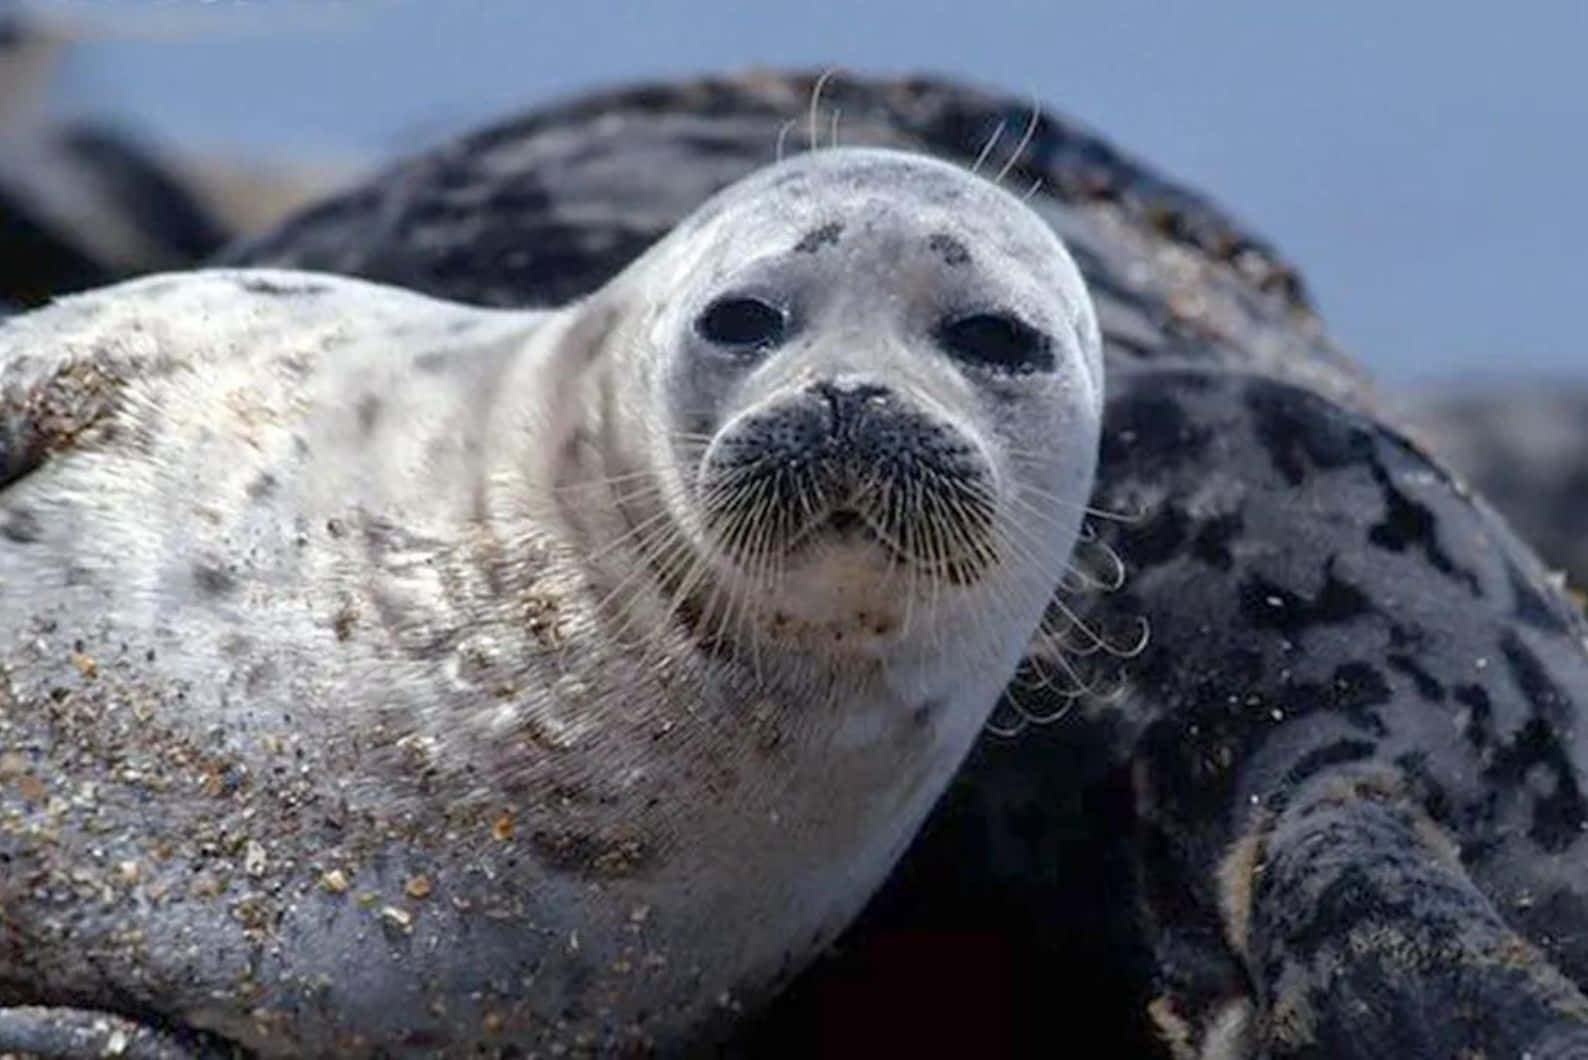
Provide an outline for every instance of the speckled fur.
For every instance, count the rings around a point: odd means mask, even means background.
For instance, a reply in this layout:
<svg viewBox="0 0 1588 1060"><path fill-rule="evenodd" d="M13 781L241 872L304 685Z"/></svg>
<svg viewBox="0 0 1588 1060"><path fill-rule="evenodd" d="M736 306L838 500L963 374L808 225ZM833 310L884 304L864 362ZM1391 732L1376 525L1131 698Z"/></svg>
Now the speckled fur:
<svg viewBox="0 0 1588 1060"><path fill-rule="evenodd" d="M1584 1056L1580 992L1588 920L1581 847L1583 627L1528 552L1486 508L1376 414L1371 393L1326 339L1292 269L1265 243L1195 194L1169 184L1071 122L1045 112L1011 173L1044 183L1032 204L1068 239L1099 305L1110 377L1100 503L1145 506L1141 521L1100 527L1132 568L1125 592L1091 602L1086 617L1101 626L1147 614L1154 633L1121 698L1086 705L1015 739L983 738L886 885L828 959L802 977L740 1044L749 1056L1052 1055L1103 1040L1120 1056L1561 1057ZM637 87L545 109L415 159L234 253L231 258L364 273L490 305L554 304L595 287L714 189L771 157L785 122L805 118L814 76L770 74ZM1029 103L929 77L891 81L838 76L824 90L849 143L890 143L972 161L1001 126L1023 128ZM1063 706L1017 685L1028 704Z"/></svg>
<svg viewBox="0 0 1588 1060"><path fill-rule="evenodd" d="M98 1004L214 1033L264 1055L473 1055L481 1049L674 1052L798 969L849 921L892 864L972 742L1060 577L1095 463L1101 360L1084 288L1058 242L1011 197L944 164L872 151L794 160L718 199L591 299L561 312L477 310L337 277L281 271L220 271L151 277L16 318L0 330L6 421L0 543L0 841L0 999L63 1006ZM989 449L1001 500L1045 527L963 586L913 579L914 619L859 648L770 639L733 651L737 625L709 640L693 630L628 519L636 470L659 479L670 506L672 416L711 410L708 431L778 388L854 378L884 379ZM739 282L732 251L759 242L758 268L784 255L838 254L855 283L839 291L821 261L803 285L779 269L808 321L804 339L733 387L700 378L721 354L684 351L694 315L713 290ZM984 380L909 338L961 298L979 308L994 297L1052 334L1057 363L1018 379ZM988 243L976 268L942 263L923 228L943 198L977 202ZM796 247L809 214L843 216L853 236ZM995 452L1058 432L1072 441L1045 461ZM871 198L882 187L914 207L891 215ZM839 588L876 578L858 559ZM946 622L975 623L943 652ZM755 210L768 194L792 197L788 210ZM820 288L832 290L833 321L821 316ZM789 591L820 588L795 570Z"/></svg>

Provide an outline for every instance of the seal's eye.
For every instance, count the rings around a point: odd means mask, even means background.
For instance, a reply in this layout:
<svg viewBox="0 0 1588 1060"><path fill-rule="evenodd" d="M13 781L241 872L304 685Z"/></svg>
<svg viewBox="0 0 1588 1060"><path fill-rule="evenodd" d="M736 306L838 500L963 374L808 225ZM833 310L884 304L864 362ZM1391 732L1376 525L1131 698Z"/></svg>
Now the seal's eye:
<svg viewBox="0 0 1588 1060"><path fill-rule="evenodd" d="M773 347L783 340L787 321L783 311L757 298L730 295L713 302L700 314L695 323L696 332L706 340L718 345L743 348L762 349Z"/></svg>
<svg viewBox="0 0 1588 1060"><path fill-rule="evenodd" d="M935 339L951 355L965 362L987 365L1007 371L1024 372L1053 369L1054 361L1050 339L1046 334L1009 315L1000 313L979 313L943 322L937 329Z"/></svg>

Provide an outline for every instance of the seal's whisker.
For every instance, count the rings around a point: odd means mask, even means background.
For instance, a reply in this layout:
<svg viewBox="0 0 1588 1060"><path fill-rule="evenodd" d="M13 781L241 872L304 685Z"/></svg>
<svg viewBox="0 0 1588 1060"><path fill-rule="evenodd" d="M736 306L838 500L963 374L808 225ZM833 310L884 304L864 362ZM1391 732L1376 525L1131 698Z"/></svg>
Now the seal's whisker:
<svg viewBox="0 0 1588 1060"><path fill-rule="evenodd" d="M787 136L797 123L797 119L791 118L780 125L775 144L775 161L781 163L785 156Z"/></svg>
<svg viewBox="0 0 1588 1060"><path fill-rule="evenodd" d="M1013 152L995 177L994 182L1000 185L1011 170L1018 164L1021 157L1032 141L1041 119L1041 112L1037 100L1033 97L1029 117L1023 133Z"/></svg>
<svg viewBox="0 0 1588 1060"><path fill-rule="evenodd" d="M1089 582L1091 588L1105 592L1114 592L1123 586L1127 579L1127 571L1123 561L1115 550L1106 542L1099 539L1084 539L1077 542L1077 547L1072 550L1072 558L1067 568L1080 572L1076 562L1084 546L1088 553L1099 553L1105 558L1108 573Z"/></svg>
<svg viewBox="0 0 1588 1060"><path fill-rule="evenodd" d="M837 72L837 68L829 67L820 74L813 86L808 116L809 150L815 151L819 148L818 127L818 119L820 112L820 100L822 92L827 83Z"/></svg>
<svg viewBox="0 0 1588 1060"><path fill-rule="evenodd" d="M1146 511L1143 507L1131 511L1115 510L1098 507L1089 503L1079 503L1038 486L1023 483L1017 496L1019 502L1030 505L1025 495L1074 511L1078 511L1087 517L1125 524L1133 524L1141 522L1146 516Z"/></svg>
<svg viewBox="0 0 1588 1060"><path fill-rule="evenodd" d="M970 169L971 174L979 174L981 166L985 163L1001 137L1007 126L1007 119L999 119L991 135L985 143Z"/></svg>
<svg viewBox="0 0 1588 1060"><path fill-rule="evenodd" d="M1128 659L1137 657L1144 651L1149 640L1148 624L1143 616L1137 616L1139 631L1132 643L1117 643L1104 636L1085 622L1069 606L1058 593L1050 599L1049 611L1058 611L1068 621L1065 633L1076 632L1083 638L1079 646L1068 644L1067 651L1077 654L1086 654L1099 651L1118 659ZM1018 545L1021 535L1026 534L1028 530L1016 519L1008 524L1012 541ZM1044 627L1048 623L1045 616Z"/></svg>
<svg viewBox="0 0 1588 1060"><path fill-rule="evenodd" d="M1028 504L1027 496L1073 511L1079 511L1085 516L1119 523L1132 524L1141 522L1146 516L1146 509L1140 508L1129 511L1102 508L1090 503L1079 502L1033 484L1022 484L1019 490L1020 499Z"/></svg>
<svg viewBox="0 0 1588 1060"><path fill-rule="evenodd" d="M625 531L613 539L604 543L586 555L586 559L591 562L597 562L618 550L626 547L638 538L657 526L670 523L674 515L662 506L659 510L634 523Z"/></svg>
<svg viewBox="0 0 1588 1060"><path fill-rule="evenodd" d="M633 550L633 565L596 603L596 613L603 614L633 586L644 581L649 573L668 573L675 556L688 554L690 549L682 534L671 522L664 521L638 530L631 538L639 543ZM637 620L639 608L619 608L627 616L614 635L626 631L628 622ZM653 536L650 532L658 527L662 532Z"/></svg>

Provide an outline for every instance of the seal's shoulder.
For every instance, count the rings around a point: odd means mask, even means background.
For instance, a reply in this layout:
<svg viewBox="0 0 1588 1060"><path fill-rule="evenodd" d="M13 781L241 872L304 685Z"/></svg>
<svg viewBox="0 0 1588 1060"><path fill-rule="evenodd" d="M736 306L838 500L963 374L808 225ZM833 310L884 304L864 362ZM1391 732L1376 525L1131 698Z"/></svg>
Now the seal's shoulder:
<svg viewBox="0 0 1588 1060"><path fill-rule="evenodd" d="M392 361L391 349L464 333L494 314L369 282L307 272L269 269L230 269L153 275L63 299L0 324L0 488L34 470L50 455L106 442L117 427L117 412L129 404L166 405L174 387L219 392L269 379L284 388L329 364L350 372L380 354Z"/></svg>

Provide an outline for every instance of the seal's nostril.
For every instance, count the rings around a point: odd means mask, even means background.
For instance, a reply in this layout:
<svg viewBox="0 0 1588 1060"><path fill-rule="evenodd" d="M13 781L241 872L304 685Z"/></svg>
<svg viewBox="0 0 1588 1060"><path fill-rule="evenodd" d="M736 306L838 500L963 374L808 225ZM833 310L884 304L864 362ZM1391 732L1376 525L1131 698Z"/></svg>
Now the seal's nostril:
<svg viewBox="0 0 1588 1060"><path fill-rule="evenodd" d="M891 391L885 386L869 383L861 383L850 386L842 386L825 381L810 384L809 392L822 398L828 404L831 429L837 432L846 424L853 423L868 411L886 406Z"/></svg>

